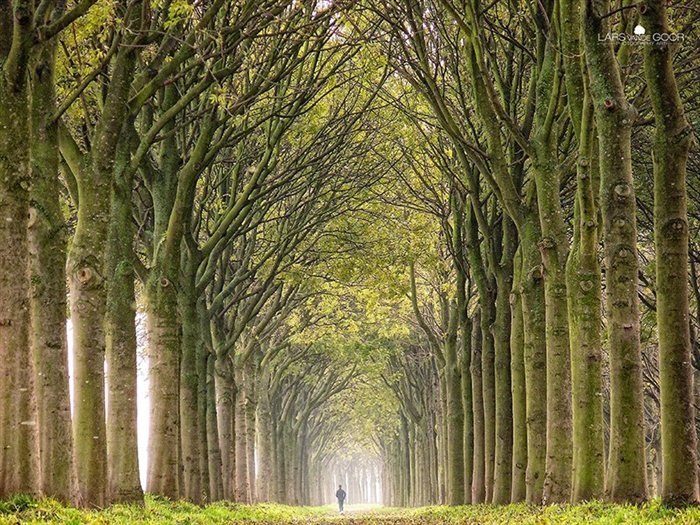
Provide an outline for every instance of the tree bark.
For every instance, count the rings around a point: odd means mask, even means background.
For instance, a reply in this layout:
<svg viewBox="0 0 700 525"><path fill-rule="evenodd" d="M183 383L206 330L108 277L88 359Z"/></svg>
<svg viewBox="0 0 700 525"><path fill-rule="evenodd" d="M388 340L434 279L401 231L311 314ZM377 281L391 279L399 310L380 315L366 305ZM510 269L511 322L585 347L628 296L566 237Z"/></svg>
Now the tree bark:
<svg viewBox="0 0 700 525"><path fill-rule="evenodd" d="M148 461L147 491L176 500L180 497L179 476L180 461L179 454L180 433L179 410L179 360L181 347L179 315L175 288L176 283L159 271L153 271L145 288L147 309L149 342L148 351L149 372L150 428L148 448Z"/></svg>
<svg viewBox="0 0 700 525"><path fill-rule="evenodd" d="M0 65L0 299L0 366L1 387L0 408L2 414L2 478L0 482L0 499L19 493L36 493L39 487L39 469L33 363L30 351L30 309L29 250L27 231L29 211L29 187L31 179L29 156L30 133L28 123L28 93L24 67L18 72L16 81L11 80L5 64Z"/></svg>
<svg viewBox="0 0 700 525"><path fill-rule="evenodd" d="M655 118L654 159L654 236L656 251L656 297L659 346L659 365L661 408L661 441L664 466L661 493L664 503L672 505L698 503L697 437L696 433L689 325L688 258L688 227L686 170L692 139L692 129L686 119L674 72L673 61L674 46L667 42L655 42L645 47L644 60L648 88ZM658 0L648 0L639 6L643 22L650 34L668 34L672 32L668 22L665 2Z"/></svg>
<svg viewBox="0 0 700 525"><path fill-rule="evenodd" d="M541 258L536 244L539 237L539 225L536 217L529 217L520 232L522 260L521 281L521 290L524 336L524 348L527 430L526 503L538 505L542 503L545 466L546 440L546 353L545 330L545 305L542 275Z"/></svg>
<svg viewBox="0 0 700 525"><path fill-rule="evenodd" d="M513 411L511 385L511 350L510 346L511 328L511 316L510 297L513 279L513 260L517 238L513 221L503 216L502 251L498 269L496 271L496 315L494 325L494 336L495 358L494 362L495 378L495 460L493 493L491 502L495 504L506 504L511 502L513 437Z"/></svg>
<svg viewBox="0 0 700 525"><path fill-rule="evenodd" d="M256 372L256 365L251 358L246 365L245 384L245 391L247 400L245 416L246 420L246 450L249 492L248 494L249 502L254 503L257 501L256 471L256 463L255 459L257 398L256 385L257 381Z"/></svg>
<svg viewBox="0 0 700 525"><path fill-rule="evenodd" d="M235 394L234 438L235 446L235 501L242 503L249 503L249 490L247 454L247 447L246 440L247 436L246 425L246 408L247 402L246 398L244 374L243 368L240 364L236 363L234 372L235 376L234 384ZM295 483L293 488L298 489L298 485Z"/></svg>
<svg viewBox="0 0 700 525"><path fill-rule="evenodd" d="M572 476L572 502L598 499L603 495L604 481L604 457L601 330L601 277L598 248L598 202L599 184L597 164L597 145L594 138L593 109L583 70L582 48L579 31L567 31L562 40L567 96L570 117L578 143L577 182L574 207L573 238L566 269L571 358L573 441ZM562 4L562 21L566 27L579 27L581 18L581 3L577 0L565 0Z"/></svg>
<svg viewBox="0 0 700 525"><path fill-rule="evenodd" d="M473 319L473 326L471 348L472 352L471 361L472 395L472 404L474 434L473 445L474 452L473 457L473 467L471 497L473 504L485 502L485 483L484 430L484 418L481 359L483 338L481 334L481 321L479 312Z"/></svg>
<svg viewBox="0 0 700 525"><path fill-rule="evenodd" d="M183 479L182 496L189 501L196 503L202 503L202 495L200 455L200 422L198 406L199 387L198 360L200 353L201 339L199 331L200 327L200 322L198 317L197 298L194 288L194 273L192 269L185 267L185 274L181 280L181 288L178 297L182 323L179 402L180 436L182 453Z"/></svg>
<svg viewBox="0 0 700 525"><path fill-rule="evenodd" d="M472 350L471 346L472 340L472 323L468 315L466 307L466 300L460 308L460 315L462 319L460 333L461 357L460 355L462 398L463 422L464 427L463 431L464 487L464 504L472 503L472 480L474 460L474 416L472 410L472 383L471 368Z"/></svg>
<svg viewBox="0 0 700 525"><path fill-rule="evenodd" d="M609 28L609 18L605 18L610 8L609 0L597 3L587 0L583 16L586 58L590 76L590 85L598 133L604 246L608 319L608 338L610 350L610 447L606 489L606 495L611 501L640 502L647 499L643 402L643 386L641 368L640 325L637 290L638 273L636 208L631 159L631 126L636 113L625 97L620 71L612 44L609 40L602 43Z"/></svg>
<svg viewBox="0 0 700 525"><path fill-rule="evenodd" d="M601 277L598 256L597 213L595 183L597 179L597 170L592 161L597 159L592 150L594 146L591 128L592 107L586 97L581 129L577 173L577 188L574 219L574 239L567 266L569 317L572 358L573 440L574 445L572 498L574 502L598 499L603 495L604 482L604 463L602 362L600 332L602 324L601 303Z"/></svg>
<svg viewBox="0 0 700 525"><path fill-rule="evenodd" d="M100 120L95 130L88 162L83 171L77 173L79 198L78 219L68 258L67 269L69 282L74 358L75 363L73 431L77 477L82 505L102 507L106 502L106 439L104 393L105 321L107 287L104 260L109 227L110 193L118 145L121 139L123 116L128 113L127 102L131 81L133 77L137 50L125 45L119 51L115 60L105 102ZM140 20L138 10L134 10L129 23L138 27Z"/></svg>
<svg viewBox="0 0 700 525"><path fill-rule="evenodd" d="M514 259L513 267L514 271L512 292L510 297L511 309L511 335L510 340L511 358L510 362L513 410L513 446L512 469L511 502L518 503L526 500L527 435L526 391L525 374L524 345L524 337L520 275L522 263L519 250Z"/></svg>
<svg viewBox="0 0 700 525"><path fill-rule="evenodd" d="M444 377L446 382L447 410L446 418L447 424L446 449L447 469L447 505L460 505L464 503L464 464L463 435L464 427L460 371L457 353L457 329L459 321L459 316L455 305L450 307L452 311L450 315L450 324L445 345L445 358Z"/></svg>
<svg viewBox="0 0 700 525"><path fill-rule="evenodd" d="M271 501L273 482L273 460L272 425L269 399L267 390L270 379L266 377L265 371L261 371L258 376L260 382L258 388L259 394L257 408L257 447L259 462L259 466L256 485L257 491L257 500L261 502L266 502Z"/></svg>
<svg viewBox="0 0 700 525"><path fill-rule="evenodd" d="M218 399L218 395L216 387L217 381L215 367L215 359L213 353L210 353L207 358L207 368L206 407L206 427L208 456L207 456L209 480L209 495L210 501L218 501L225 498L225 492L224 483L226 479L226 472L223 468L222 452L220 446L220 441L219 428L220 423L217 415Z"/></svg>
<svg viewBox="0 0 700 525"><path fill-rule="evenodd" d="M32 174L31 205L29 217L29 242L31 258L31 325L32 353L35 366L41 472L41 493L65 503L71 502L75 495L73 482L71 420L69 390L66 323L67 300L66 277L66 231L59 198L59 157L57 127L50 119L55 110L55 42L50 42L35 49L31 66L31 152Z"/></svg>
<svg viewBox="0 0 700 525"><path fill-rule="evenodd" d="M221 457L222 499L234 500L235 476L234 422L234 402L235 395L232 384L232 373L230 360L226 358L220 358L216 360L215 369L216 408L218 435L218 441Z"/></svg>
<svg viewBox="0 0 700 525"><path fill-rule="evenodd" d="M143 503L143 493L139 477L137 417L137 340L135 320L135 283L133 243L134 235L132 224L131 195L132 179L123 173L124 166L128 163L129 141L125 139L120 145L114 182L112 186L109 229L105 257L105 268L107 295L105 319L105 336L107 375L107 422L106 427L107 473L106 501L110 503Z"/></svg>

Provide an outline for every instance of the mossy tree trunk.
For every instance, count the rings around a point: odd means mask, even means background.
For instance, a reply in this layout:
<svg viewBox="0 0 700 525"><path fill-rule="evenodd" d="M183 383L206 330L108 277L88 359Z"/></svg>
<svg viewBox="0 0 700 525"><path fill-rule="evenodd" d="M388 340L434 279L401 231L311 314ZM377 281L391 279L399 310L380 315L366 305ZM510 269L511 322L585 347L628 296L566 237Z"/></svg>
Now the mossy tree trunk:
<svg viewBox="0 0 700 525"><path fill-rule="evenodd" d="M143 503L143 492L140 484L139 471L137 429L137 344L135 312L135 280L133 243L134 235L131 203L132 179L124 169L128 164L130 140L122 140L117 154L114 181L112 185L109 229L105 257L105 273L107 280L107 300L105 320L105 334L108 400L106 417L107 463L107 500L111 503ZM127 122L123 128L124 136L129 137Z"/></svg>
<svg viewBox="0 0 700 525"><path fill-rule="evenodd" d="M466 293L461 293L459 307L461 319L460 338L460 356L462 399L463 421L464 499L464 504L472 503L472 479L474 464L474 415L472 411L472 385L471 366L472 350L471 346L472 336L472 322L468 315L466 304Z"/></svg>
<svg viewBox="0 0 700 525"><path fill-rule="evenodd" d="M446 440L446 450L447 494L446 503L450 505L460 505L464 503L464 480L463 431L464 427L462 403L461 381L457 350L457 340L459 319L456 304L450 305L449 324L445 344L445 367L444 371L447 401L446 412L447 433Z"/></svg>
<svg viewBox="0 0 700 525"><path fill-rule="evenodd" d="M108 503L106 495L107 483L104 375L105 341L105 318L107 298L107 278L104 256L107 250L110 216L110 194L115 178L115 166L118 148L127 138L121 133L125 115L129 114L127 102L135 68L138 46L125 45L119 48L113 63L110 81L100 117L92 137L91 148L83 169L77 171L79 202L77 223L68 258L67 269L70 291L71 318L73 325L73 345L75 364L73 429L75 457L81 504L87 506L102 506ZM140 9L128 9L127 32L132 35L138 32L142 22ZM71 147L61 147L65 157L71 157ZM125 3L120 3L118 9L126 14L127 10Z"/></svg>
<svg viewBox="0 0 700 525"><path fill-rule="evenodd" d="M257 383L256 365L253 359L249 359L246 364L245 375L245 391L247 399L247 403L245 408L246 430L246 452L247 460L249 501L253 503L257 501L257 496L255 446L256 442L256 427L257 395L256 389Z"/></svg>
<svg viewBox="0 0 700 525"><path fill-rule="evenodd" d="M223 455L220 447L219 430L220 421L217 414L218 398L215 364L215 359L213 353L210 353L207 358L206 408L206 412L207 460L207 469L209 477L209 497L210 501L218 501L225 498L224 482L225 482L225 472L223 468Z"/></svg>
<svg viewBox="0 0 700 525"><path fill-rule="evenodd" d="M521 279L521 292L524 334L524 350L527 429L526 502L530 504L541 504L543 496L546 444L546 353L545 330L545 303L540 252L537 247L540 229L537 216L529 214L520 230L522 260Z"/></svg>
<svg viewBox="0 0 700 525"><path fill-rule="evenodd" d="M597 2L586 0L583 16L585 52L590 78L590 87L599 141L600 196L603 225L602 229L606 270L608 337L610 352L610 448L606 487L607 497L613 501L640 502L647 499L642 373L641 366L640 325L637 290L638 274L636 206L632 175L631 150L631 130L635 112L625 97L620 70L612 44L605 36L610 29L608 14L611 7L609 1Z"/></svg>
<svg viewBox="0 0 700 525"><path fill-rule="evenodd" d="M513 275L513 260L517 239L517 235L514 224L506 215L502 217L501 251L500 258L496 272L496 314L493 327L495 355L494 360L495 386L495 419L494 482L491 502L495 504L508 504L511 500L513 443L513 404L511 386L511 349L510 345L511 331L511 312L510 299Z"/></svg>
<svg viewBox="0 0 700 525"><path fill-rule="evenodd" d="M696 432L689 325L688 258L688 226L686 170L692 139L692 129L685 117L673 64L674 46L669 42L659 41L645 47L644 60L648 88L655 118L654 159L654 238L656 250L656 296L659 345L659 362L661 413L661 440L663 459L663 471L661 497L665 503L674 505L698 502L697 436ZM659 0L648 0L639 5L643 23L649 34L668 34L672 32L667 17L666 3Z"/></svg>
<svg viewBox="0 0 700 525"><path fill-rule="evenodd" d="M182 494L188 501L201 504L203 491L202 466L200 459L206 449L202 450L200 410L199 406L200 386L199 375L202 367L198 366L202 343L197 304L198 300L194 283L194 268L190 265L183 267L180 289L178 294L179 308L181 314L182 328L179 401L180 433L182 452L183 483Z"/></svg>
<svg viewBox="0 0 700 525"><path fill-rule="evenodd" d="M527 436L526 387L525 380L524 339L520 274L522 267L521 257L518 249L513 261L513 285L510 297L511 309L511 333L510 341L511 359L510 363L513 407L513 444L511 502L516 503L526 500Z"/></svg>
<svg viewBox="0 0 700 525"><path fill-rule="evenodd" d="M263 502L271 501L273 493L272 488L274 487L273 470L273 453L272 426L270 407L270 401L268 396L269 380L268 374L264 369L258 372L258 385L257 389L258 393L257 414L257 450L259 461L258 466L256 487L257 491L257 500Z"/></svg>
<svg viewBox="0 0 700 525"><path fill-rule="evenodd" d="M567 293L565 269L569 246L560 195L561 176L556 141L560 135L555 121L560 113L561 95L561 57L558 50L558 44L552 41L555 36L545 20L557 15L556 11L545 12L542 6L536 15L538 64L533 132L531 138L531 158L537 196L537 207L542 237L538 244L541 254L544 281L546 342L546 382L547 408L545 477L543 491L543 503L564 503L570 500L572 451L571 438L571 380Z"/></svg>
<svg viewBox="0 0 700 525"><path fill-rule="evenodd" d="M467 224L467 248L472 275L479 293L480 333L482 338L480 360L482 372L480 377L482 389L481 393L483 420L483 450L484 470L483 479L484 501L491 502L493 490L495 446L495 386L494 363L494 339L493 326L496 315L495 301L496 297L496 284L491 274L486 271L486 264L482 255L481 242L479 238L475 212L471 211ZM489 250L488 245L485 250Z"/></svg>
<svg viewBox="0 0 700 525"><path fill-rule="evenodd" d="M576 191L574 207L573 238L566 269L571 357L573 444L572 473L572 502L598 499L603 495L604 481L604 459L601 328L602 324L601 285L598 243L598 198L599 188L597 154L591 100L584 74L580 31L567 31L562 37L565 78L569 113L578 144L578 159L576 169ZM580 27L582 3L577 0L565 0L562 4L562 22L567 27Z"/></svg>
<svg viewBox="0 0 700 525"><path fill-rule="evenodd" d="M235 501L242 503L249 503L249 488L247 454L246 409L247 401L246 397L243 365L235 362L234 381L235 402L234 407L235 413L234 420L235 464ZM296 491L299 487L296 483L292 483L295 490L294 496L297 496ZM297 461L295 461L295 468L298 468Z"/></svg>
<svg viewBox="0 0 700 525"><path fill-rule="evenodd" d="M473 420L473 467L471 493L471 502L475 504L485 502L485 485L484 474L485 470L484 447L484 416L481 360L483 339L481 333L481 325L480 312L477 312L473 319L472 326L473 326L471 342L471 361L472 406Z"/></svg>
<svg viewBox="0 0 700 525"><path fill-rule="evenodd" d="M235 484L234 414L235 395L232 380L232 372L229 358L220 358L216 360L215 372L216 408L218 439L218 443L221 459L222 499L233 500Z"/></svg>
<svg viewBox="0 0 700 525"><path fill-rule="evenodd" d="M66 275L66 227L60 206L59 157L57 126L51 118L55 111L55 41L35 47L30 68L31 90L31 158L32 172L31 205L29 217L29 241L31 257L30 273L32 286L31 307L31 323L32 351L36 375L36 388L41 469L41 493L65 503L72 501L74 497L71 422L69 391L66 319L67 302Z"/></svg>
<svg viewBox="0 0 700 525"><path fill-rule="evenodd" d="M2 432L1 452L0 497L7 497L21 492L36 493L39 487L39 464L37 440L37 418L34 395L34 381L33 362L30 351L30 313L29 248L27 233L31 171L29 156L30 133L29 126L27 75L28 50L23 44L18 48L16 41L24 39L24 25L28 28L30 15L19 10L12 14L5 12L2 16L11 17L16 25L14 42L11 36L13 22L6 23L0 36L0 124L0 360L0 404Z"/></svg>

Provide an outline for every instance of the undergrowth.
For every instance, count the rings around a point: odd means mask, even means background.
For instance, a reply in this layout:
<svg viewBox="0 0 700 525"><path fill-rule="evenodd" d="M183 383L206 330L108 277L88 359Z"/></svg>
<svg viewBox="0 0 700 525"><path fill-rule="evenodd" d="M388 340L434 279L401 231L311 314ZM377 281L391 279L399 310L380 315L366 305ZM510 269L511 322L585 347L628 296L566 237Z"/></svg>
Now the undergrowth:
<svg viewBox="0 0 700 525"><path fill-rule="evenodd" d="M148 497L144 506L128 505L116 505L104 510L82 510L64 506L51 499L36 500L28 496L17 496L11 500L0 502L0 525L33 524L65 524L69 525L98 524L120 525L129 524L168 525L172 524L207 525L242 523L275 524L287 523L296 524L401 525L463 524L468 525L517 525L646 524L700 524L700 508L673 509L662 506L657 500L641 506L617 505L595 502L578 505L556 505L545 507L535 507L522 504L503 506L481 505L456 507L436 506L413 509L398 509L354 510L351 505L345 515L338 515L332 507L296 507L274 504L243 505L225 502L215 503L202 507L183 502L172 502L162 498Z"/></svg>

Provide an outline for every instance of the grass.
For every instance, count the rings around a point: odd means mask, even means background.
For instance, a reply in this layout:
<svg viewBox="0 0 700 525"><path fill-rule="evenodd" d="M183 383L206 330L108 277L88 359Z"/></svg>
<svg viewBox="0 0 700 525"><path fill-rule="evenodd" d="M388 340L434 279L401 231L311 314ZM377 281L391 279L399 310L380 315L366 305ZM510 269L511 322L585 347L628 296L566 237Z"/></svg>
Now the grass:
<svg viewBox="0 0 700 525"><path fill-rule="evenodd" d="M564 525L599 524L603 525L624 524L700 524L700 508L672 509L663 506L656 500L642 506L616 505L594 502L581 505L557 505L542 508L518 504L503 506L480 505L459 507L434 506L411 509L373 508L369 506L349 505L345 515L339 516L334 506L318 507L295 507L273 504L242 505L222 502L202 507L183 502L172 502L159 498L147 497L145 507L117 505L101 511L87 511L66 507L53 500L35 500L26 496L18 496L9 501L0 502L0 525L33 524L107 524L111 525L134 524L162 525L179 524L196 525L244 523L271 524L289 523L294 524L405 525L461 524L472 525Z"/></svg>

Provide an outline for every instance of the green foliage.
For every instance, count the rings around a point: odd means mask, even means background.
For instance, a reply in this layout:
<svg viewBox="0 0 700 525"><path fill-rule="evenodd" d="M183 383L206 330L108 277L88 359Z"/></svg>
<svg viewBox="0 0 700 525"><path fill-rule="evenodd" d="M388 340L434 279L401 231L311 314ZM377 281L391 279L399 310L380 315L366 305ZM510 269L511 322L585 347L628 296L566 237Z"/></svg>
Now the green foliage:
<svg viewBox="0 0 700 525"><path fill-rule="evenodd" d="M184 502L171 502L164 498L147 497L145 506L116 505L102 511L85 511L63 506L54 500L34 500L27 496L18 496L9 502L0 502L0 525L52 523L71 524L191 524L268 523L289 523L297 520L320 517L330 512L326 507L293 507L275 504L241 505L230 503L216 503L203 507Z"/></svg>
<svg viewBox="0 0 700 525"><path fill-rule="evenodd" d="M346 516L337 516L333 507L293 507L275 504L240 505L229 503L217 503L202 507L182 502L173 503L161 498L148 497L144 507L117 505L103 511L84 511L64 507L52 500L35 501L26 496L19 496L8 502L0 503L0 525L43 523L82 524L162 524L297 523L317 524L348 523L359 525L443 524L450 523L493 525L520 524L524 525L587 524L613 525L618 524L692 524L700 522L700 508L674 509L662 506L657 499L640 507L629 505L618 505L593 502L580 505L554 505L546 507L535 507L522 504L503 506L481 505L454 507L438 506L409 509L382 508L368 510L360 505L356 510L351 505Z"/></svg>

